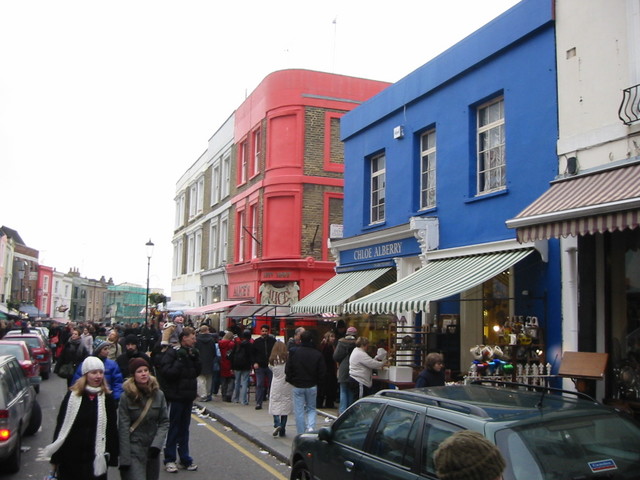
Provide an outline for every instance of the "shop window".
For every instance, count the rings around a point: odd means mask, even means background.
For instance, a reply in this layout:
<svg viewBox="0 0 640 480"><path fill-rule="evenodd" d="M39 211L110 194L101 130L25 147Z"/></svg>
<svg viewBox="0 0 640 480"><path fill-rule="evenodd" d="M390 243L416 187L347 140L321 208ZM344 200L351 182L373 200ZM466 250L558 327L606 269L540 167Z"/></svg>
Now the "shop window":
<svg viewBox="0 0 640 480"><path fill-rule="evenodd" d="M510 276L508 272L504 272L483 283L482 287L483 307L483 343L486 345L503 343L499 337L500 330L493 327L502 327L508 319L510 310L509 287L509 282Z"/></svg>

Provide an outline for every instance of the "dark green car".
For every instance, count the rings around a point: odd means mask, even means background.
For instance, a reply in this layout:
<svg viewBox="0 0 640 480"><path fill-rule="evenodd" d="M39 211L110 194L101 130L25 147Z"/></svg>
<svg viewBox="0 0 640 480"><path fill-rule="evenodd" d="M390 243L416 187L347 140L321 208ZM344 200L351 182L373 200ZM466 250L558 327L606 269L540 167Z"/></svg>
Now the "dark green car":
<svg viewBox="0 0 640 480"><path fill-rule="evenodd" d="M478 431L499 447L507 463L503 480L583 479L600 478L625 480L640 479L640 424L626 415L573 392L542 388L533 391L529 387L510 385L461 385L408 390L385 390L356 402L329 427L322 428L318 433L303 433L294 439L291 457L291 480L353 480L436 479L433 454L441 442L457 430L466 429Z"/></svg>

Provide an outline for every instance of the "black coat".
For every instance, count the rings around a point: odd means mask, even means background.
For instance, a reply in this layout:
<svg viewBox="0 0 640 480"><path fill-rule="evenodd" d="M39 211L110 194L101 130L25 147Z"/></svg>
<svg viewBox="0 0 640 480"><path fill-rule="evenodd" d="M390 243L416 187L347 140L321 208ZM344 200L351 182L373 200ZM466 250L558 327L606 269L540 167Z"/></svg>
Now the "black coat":
<svg viewBox="0 0 640 480"><path fill-rule="evenodd" d="M276 340L271 334L266 337L260 337L254 340L252 345L253 347L252 351L253 355L252 359L252 363L256 363L262 368L268 368L268 360Z"/></svg>
<svg viewBox="0 0 640 480"><path fill-rule="evenodd" d="M70 432L62 445L51 457L51 463L69 467L79 474L78 478L84 478L89 479L93 478L93 463L95 456L95 442L97 426L97 411L98 399L90 400L86 392L82 398L80 407ZM109 465L113 466L117 465L119 452L119 440L117 426L117 412L115 400L108 393L105 398L105 406L107 417L106 440L105 450L109 455ZM53 440L57 439L64 420L70 395L76 393L68 391L63 400L59 410Z"/></svg>
<svg viewBox="0 0 640 480"><path fill-rule="evenodd" d="M211 375L213 372L213 365L216 354L216 342L213 334L209 333L201 333L203 334L198 334L195 346L198 350L200 355L200 359L202 366L201 375Z"/></svg>
<svg viewBox="0 0 640 480"><path fill-rule="evenodd" d="M127 350L117 357L116 361L119 367L124 380L125 379L131 376L129 368L129 363L131 359L136 358L141 358L145 360L153 370L153 364L149 356L142 352L138 350L134 352Z"/></svg>
<svg viewBox="0 0 640 480"><path fill-rule="evenodd" d="M201 363L197 349L188 349L182 346L178 348L169 348L162 356L160 363L160 369L163 380L162 386L167 401L192 402L197 396L197 378L201 371Z"/></svg>
<svg viewBox="0 0 640 480"><path fill-rule="evenodd" d="M437 372L434 370L424 369L419 375L416 381L415 387L418 388L436 386L445 386L445 374L443 370Z"/></svg>
<svg viewBox="0 0 640 480"><path fill-rule="evenodd" d="M309 388L317 385L324 379L326 372L326 368L324 358L321 352L312 346L304 344L301 344L290 352L285 368L286 381L295 387L300 388Z"/></svg>

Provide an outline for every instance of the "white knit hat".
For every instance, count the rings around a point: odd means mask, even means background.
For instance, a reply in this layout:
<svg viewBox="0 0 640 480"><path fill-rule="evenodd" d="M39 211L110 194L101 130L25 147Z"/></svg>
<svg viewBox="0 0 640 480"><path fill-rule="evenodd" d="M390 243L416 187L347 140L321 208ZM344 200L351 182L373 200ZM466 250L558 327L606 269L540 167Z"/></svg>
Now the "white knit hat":
<svg viewBox="0 0 640 480"><path fill-rule="evenodd" d="M98 358L94 356L89 356L83 361L81 371L83 375L91 371L95 370L99 370L104 372L104 365L102 361Z"/></svg>

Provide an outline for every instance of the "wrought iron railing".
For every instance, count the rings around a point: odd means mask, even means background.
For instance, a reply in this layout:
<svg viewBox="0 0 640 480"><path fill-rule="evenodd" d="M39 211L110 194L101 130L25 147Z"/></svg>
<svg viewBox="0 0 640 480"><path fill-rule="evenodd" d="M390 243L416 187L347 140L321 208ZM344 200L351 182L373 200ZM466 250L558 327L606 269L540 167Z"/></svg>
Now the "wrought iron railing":
<svg viewBox="0 0 640 480"><path fill-rule="evenodd" d="M623 98L618 113L620 118L625 125L630 125L636 122L640 121L640 84L624 89L623 92Z"/></svg>

